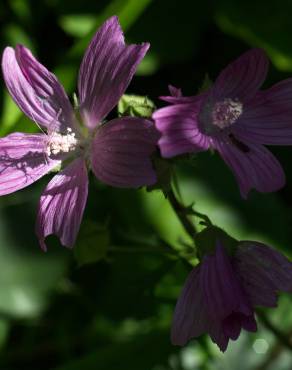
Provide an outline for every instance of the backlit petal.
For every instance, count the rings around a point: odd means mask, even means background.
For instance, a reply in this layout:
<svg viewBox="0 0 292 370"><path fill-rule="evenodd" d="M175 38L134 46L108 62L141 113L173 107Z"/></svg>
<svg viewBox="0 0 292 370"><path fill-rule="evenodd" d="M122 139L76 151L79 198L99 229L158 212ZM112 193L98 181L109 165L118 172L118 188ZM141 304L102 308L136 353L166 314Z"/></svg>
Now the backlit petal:
<svg viewBox="0 0 292 370"><path fill-rule="evenodd" d="M62 86L54 75L35 59L29 50L23 46L17 45L15 49L8 47L4 50L2 61L3 76L10 94L16 103L29 118L44 127L54 131L62 131L66 132L67 127L74 125L74 116L72 107Z"/></svg>
<svg viewBox="0 0 292 370"><path fill-rule="evenodd" d="M106 21L98 30L88 47L84 57L80 68L78 84L80 99L80 109L85 122L89 128L94 128L117 104L130 82L136 70L138 65L146 53L149 47L148 43L137 45L133 44L125 46L123 34L117 17L113 16Z"/></svg>
<svg viewBox="0 0 292 370"><path fill-rule="evenodd" d="M84 210L87 198L88 190L88 179L86 166L83 159L76 159L61 172L54 176L45 189L41 197L39 207L36 226L36 232L42 249L46 250L45 237L53 233L58 236L62 244L67 247L73 247L78 233Z"/></svg>
<svg viewBox="0 0 292 370"><path fill-rule="evenodd" d="M45 134L36 134L14 133L0 139L0 195L4 195L12 193L29 185L36 181L47 173L59 164L60 161L52 160L46 156L44 149L47 138Z"/></svg>

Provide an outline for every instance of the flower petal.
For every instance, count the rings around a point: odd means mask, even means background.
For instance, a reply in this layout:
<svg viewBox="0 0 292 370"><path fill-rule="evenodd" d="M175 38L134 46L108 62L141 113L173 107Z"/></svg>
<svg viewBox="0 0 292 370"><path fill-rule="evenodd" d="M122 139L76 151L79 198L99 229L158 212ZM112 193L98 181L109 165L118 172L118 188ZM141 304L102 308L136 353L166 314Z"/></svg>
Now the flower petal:
<svg viewBox="0 0 292 370"><path fill-rule="evenodd" d="M281 291L292 292L292 263L284 256L280 253L264 244L252 241L245 241L240 243L240 246L235 255L235 266L242 281L251 302L254 306L258 306L275 307L277 303L277 293Z"/></svg>
<svg viewBox="0 0 292 370"><path fill-rule="evenodd" d="M125 91L133 76L139 63L141 62L149 47L148 43L137 45L133 44L128 46L125 45L122 31L116 16L108 19L98 30L87 49L80 68L78 86L80 98L80 107L81 113L88 127L93 128L114 108Z"/></svg>
<svg viewBox="0 0 292 370"><path fill-rule="evenodd" d="M168 85L169 93L170 91L171 96L176 97L182 97L182 90L180 88L176 88L176 87L172 85Z"/></svg>
<svg viewBox="0 0 292 370"><path fill-rule="evenodd" d="M43 134L36 134L14 133L0 139L0 195L4 195L12 193L29 185L36 181L58 165L60 162L47 157L44 150L47 137Z"/></svg>
<svg viewBox="0 0 292 370"><path fill-rule="evenodd" d="M223 321L223 330L226 336L231 339L234 340L235 340L239 337L241 330L241 321L237 314L235 313L234 313L229 316Z"/></svg>
<svg viewBox="0 0 292 370"><path fill-rule="evenodd" d="M62 244L67 247L73 247L78 233L84 210L87 198L88 190L88 179L86 165L84 159L75 159L71 164L66 167L63 171L54 176L45 189L41 197L39 207L36 226L36 232L42 249L46 250L45 237L53 233L58 236Z"/></svg>
<svg viewBox="0 0 292 370"><path fill-rule="evenodd" d="M205 309L200 290L199 281L200 267L195 267L188 276L176 305L173 319L171 335L171 340L173 344L183 346L191 339L199 336L207 331L209 320Z"/></svg>
<svg viewBox="0 0 292 370"><path fill-rule="evenodd" d="M245 107L242 115L234 127L236 134L244 140L255 143L270 145L292 145L292 79L287 79L275 85L271 88L265 91L259 91L256 95Z"/></svg>
<svg viewBox="0 0 292 370"><path fill-rule="evenodd" d="M205 256L201 266L200 282L200 286L203 296L203 300L210 319L217 321L225 319L233 312L241 313L247 316L249 316L252 312L251 308L233 268L230 258L222 246L218 241L215 254L211 255Z"/></svg>
<svg viewBox="0 0 292 370"><path fill-rule="evenodd" d="M23 46L17 45L15 49L8 47L4 50L2 61L3 76L10 94L16 103L29 118L44 127L59 131L66 131L66 127L71 127L74 120L73 110L66 94L62 86L54 75L35 59L29 50Z"/></svg>
<svg viewBox="0 0 292 370"><path fill-rule="evenodd" d="M182 104L187 103L196 104L200 104L205 98L207 94L206 92L193 96L183 96L181 91L182 90L173 86L170 85L168 86L171 96L160 96L159 98L162 100L172 104Z"/></svg>
<svg viewBox="0 0 292 370"><path fill-rule="evenodd" d="M98 129L92 144L91 160L93 172L99 180L110 185L118 187L127 187L136 188L141 186L154 184L156 181L156 175L151 162L150 156L154 151L159 135L151 121L145 119L132 117L123 117L111 121L102 126Z"/></svg>
<svg viewBox="0 0 292 370"><path fill-rule="evenodd" d="M269 62L265 52L261 49L252 49L247 52L231 63L222 71L216 80L211 90L214 98L220 100L225 98L238 99L243 102L244 101L251 98L255 94L262 84L266 77Z"/></svg>
<svg viewBox="0 0 292 370"><path fill-rule="evenodd" d="M153 119L155 120L156 126L162 135L158 143L159 145L162 156L167 158L186 153L203 151L208 149L210 142L208 137L200 132L198 128L197 116L198 116L200 101L195 104L181 104L169 106L158 110L153 114Z"/></svg>
<svg viewBox="0 0 292 370"><path fill-rule="evenodd" d="M241 313L232 313L231 315L226 318L223 322L222 328L224 332L227 337L233 340L236 340L239 336L242 328L248 331L252 332L256 332L257 330L257 324L253 313L250 315L244 315Z"/></svg>
<svg viewBox="0 0 292 370"><path fill-rule="evenodd" d="M212 341L217 344L221 352L225 352L227 348L229 342L229 338L225 333L222 326L222 323L218 321L213 320L209 320L208 327L208 332Z"/></svg>
<svg viewBox="0 0 292 370"><path fill-rule="evenodd" d="M233 135L232 139L220 140L213 140L214 146L218 151L226 163L232 170L238 182L241 194L243 198L247 197L249 191L253 188L260 192L273 192L278 190L285 185L285 175L280 164L270 151L262 146L237 140Z"/></svg>

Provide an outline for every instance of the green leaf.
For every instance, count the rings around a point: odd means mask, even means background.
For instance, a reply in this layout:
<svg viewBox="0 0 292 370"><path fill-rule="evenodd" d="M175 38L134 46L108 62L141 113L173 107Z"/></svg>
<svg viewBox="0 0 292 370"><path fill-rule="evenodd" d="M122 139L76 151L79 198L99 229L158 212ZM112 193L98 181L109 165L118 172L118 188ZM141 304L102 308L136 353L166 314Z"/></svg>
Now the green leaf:
<svg viewBox="0 0 292 370"><path fill-rule="evenodd" d="M164 368L164 366L158 366L161 365L166 365L168 357L172 353L176 353L178 349L170 344L168 331L156 330L155 332L144 335L135 336L131 341L123 341L102 346L95 351L83 357L76 359L65 365L59 367L55 370L78 370L82 369L91 370L96 370L98 365L98 370L110 370L125 369L130 370L134 369L145 370ZM146 348L147 348L148 355L143 357L143 361L141 361L141 355Z"/></svg>
<svg viewBox="0 0 292 370"><path fill-rule="evenodd" d="M34 46L31 39L24 29L22 28L18 25L14 24L11 24L5 27L5 35L9 43L13 46L17 44L22 44L24 45L31 50L34 51Z"/></svg>
<svg viewBox="0 0 292 370"><path fill-rule="evenodd" d="M231 0L224 0L216 3L216 12L215 19L219 27L225 32L243 40L252 46L260 47L265 49L278 69L285 71L291 71L292 69L291 28L291 21L292 5L291 1L283 0L272 0L267 2L262 0L253 2L243 1L236 1L236 5Z"/></svg>
<svg viewBox="0 0 292 370"><path fill-rule="evenodd" d="M10 132L14 127L19 119L21 117L22 113L9 94L5 91L4 95L3 110L0 126L0 136L3 136Z"/></svg>
<svg viewBox="0 0 292 370"><path fill-rule="evenodd" d="M82 224L79 234L77 242L74 248L74 255L76 259L79 266L94 263L106 257L107 252L110 241L109 233L106 225L101 225L89 220L85 220Z"/></svg>
<svg viewBox="0 0 292 370"><path fill-rule="evenodd" d="M79 38L87 35L94 27L96 22L96 18L94 15L88 14L73 14L71 15L66 15L61 17L59 21L60 25L63 29L66 32L71 35Z"/></svg>
<svg viewBox="0 0 292 370"><path fill-rule="evenodd" d="M146 76L153 75L158 69L160 65L159 56L154 53L150 49L142 60L140 64L138 66L136 73L137 76Z"/></svg>

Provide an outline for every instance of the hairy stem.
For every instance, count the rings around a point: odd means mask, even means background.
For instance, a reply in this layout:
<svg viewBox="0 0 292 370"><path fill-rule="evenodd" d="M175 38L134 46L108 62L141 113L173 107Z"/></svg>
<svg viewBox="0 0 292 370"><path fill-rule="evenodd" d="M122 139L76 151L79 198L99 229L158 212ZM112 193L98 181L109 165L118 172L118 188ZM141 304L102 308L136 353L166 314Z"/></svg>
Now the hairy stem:
<svg viewBox="0 0 292 370"><path fill-rule="evenodd" d="M187 214L186 209L186 208L176 197L172 189L169 189L165 194L165 195L169 201L173 209L180 221L184 228L191 238L193 241L197 231L195 226L192 222Z"/></svg>

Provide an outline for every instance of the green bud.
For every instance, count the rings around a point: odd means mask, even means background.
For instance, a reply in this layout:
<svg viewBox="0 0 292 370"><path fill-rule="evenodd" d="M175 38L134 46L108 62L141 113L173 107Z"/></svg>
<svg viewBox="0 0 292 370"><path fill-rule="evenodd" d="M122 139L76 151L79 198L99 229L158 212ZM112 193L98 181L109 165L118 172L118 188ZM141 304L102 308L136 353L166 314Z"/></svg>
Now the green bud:
<svg viewBox="0 0 292 370"><path fill-rule="evenodd" d="M151 100L144 96L132 95L128 95L124 94L121 98L118 104L118 114L121 116L130 116L146 118L151 118L152 114L156 108L154 103Z"/></svg>
<svg viewBox="0 0 292 370"><path fill-rule="evenodd" d="M208 90L212 87L213 83L213 82L210 78L207 72L204 77L204 79L201 86L198 91L198 93L202 93Z"/></svg>
<svg viewBox="0 0 292 370"><path fill-rule="evenodd" d="M73 93L73 103L74 109L78 109L79 107L79 103L78 98L76 93Z"/></svg>
<svg viewBox="0 0 292 370"><path fill-rule="evenodd" d="M195 243L197 248L198 254L200 261L205 255L213 253L215 250L217 242L220 242L225 248L229 255L233 255L238 245L239 241L233 238L223 230L221 228L212 225L207 227L200 232L195 236Z"/></svg>

